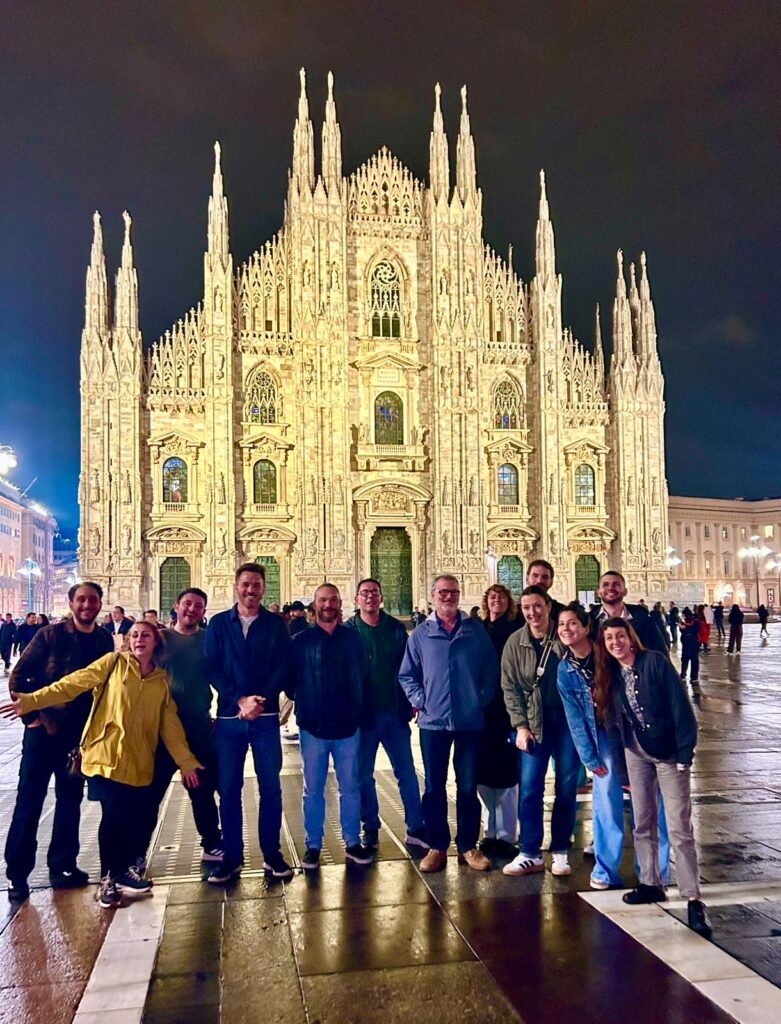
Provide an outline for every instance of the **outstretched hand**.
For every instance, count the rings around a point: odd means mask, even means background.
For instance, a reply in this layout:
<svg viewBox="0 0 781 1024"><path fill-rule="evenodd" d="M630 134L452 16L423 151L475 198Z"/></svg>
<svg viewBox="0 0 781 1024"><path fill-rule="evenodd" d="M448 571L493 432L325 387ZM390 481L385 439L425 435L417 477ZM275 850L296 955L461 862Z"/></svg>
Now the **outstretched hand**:
<svg viewBox="0 0 781 1024"><path fill-rule="evenodd" d="M198 788L200 783L197 770L182 774L182 782L186 789L194 789Z"/></svg>
<svg viewBox="0 0 781 1024"><path fill-rule="evenodd" d="M11 698L11 702L0 704L0 717L10 719L21 718L23 714L20 697L13 690L10 694Z"/></svg>

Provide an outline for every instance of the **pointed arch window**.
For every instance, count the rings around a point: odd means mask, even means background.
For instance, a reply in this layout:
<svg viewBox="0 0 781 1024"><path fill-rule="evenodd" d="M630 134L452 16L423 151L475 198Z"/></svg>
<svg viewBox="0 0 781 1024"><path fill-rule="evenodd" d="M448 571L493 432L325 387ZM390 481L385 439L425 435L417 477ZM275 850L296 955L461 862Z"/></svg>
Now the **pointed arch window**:
<svg viewBox="0 0 781 1024"><path fill-rule="evenodd" d="M255 504L277 504L277 472L275 464L269 460L264 459L256 462L253 468L253 499Z"/></svg>
<svg viewBox="0 0 781 1024"><path fill-rule="evenodd" d="M494 428L501 430L518 430L522 423L522 408L520 390L513 381L506 379L499 382L494 389L493 403L494 419Z"/></svg>
<svg viewBox="0 0 781 1024"><path fill-rule="evenodd" d="M249 383L245 408L245 418L247 422L266 424L273 424L278 422L278 408L279 404L276 385L269 373L264 370L257 370L252 376Z"/></svg>
<svg viewBox="0 0 781 1024"><path fill-rule="evenodd" d="M399 338L401 334L401 284L397 268L389 260L382 260L377 264L372 273L370 282L371 328L372 336L378 338Z"/></svg>
<svg viewBox="0 0 781 1024"><path fill-rule="evenodd" d="M168 504L188 503L188 467L186 462L178 457L171 457L164 462L162 471L163 483L163 502Z"/></svg>
<svg viewBox="0 0 781 1024"><path fill-rule="evenodd" d="M498 470L498 504L502 506L515 505L519 505L519 481L517 469L511 464L502 464Z"/></svg>
<svg viewBox="0 0 781 1024"><path fill-rule="evenodd" d="M401 398L393 392L387 391L377 396L374 409L375 431L375 444L398 445L404 445L403 412L403 406Z"/></svg>
<svg viewBox="0 0 781 1024"><path fill-rule="evenodd" d="M575 503L579 506L592 506L596 504L595 481L595 474L593 468L587 464L581 464L575 470Z"/></svg>

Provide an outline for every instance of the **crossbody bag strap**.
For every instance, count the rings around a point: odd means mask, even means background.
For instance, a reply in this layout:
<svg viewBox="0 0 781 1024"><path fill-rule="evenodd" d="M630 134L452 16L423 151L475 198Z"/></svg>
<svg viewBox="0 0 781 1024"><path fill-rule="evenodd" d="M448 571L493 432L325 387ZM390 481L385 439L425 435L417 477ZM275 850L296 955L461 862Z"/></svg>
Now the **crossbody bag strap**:
<svg viewBox="0 0 781 1024"><path fill-rule="evenodd" d="M543 647L536 669L536 677L534 685L538 686L545 673L554 642L554 634L552 628L544 640Z"/></svg>

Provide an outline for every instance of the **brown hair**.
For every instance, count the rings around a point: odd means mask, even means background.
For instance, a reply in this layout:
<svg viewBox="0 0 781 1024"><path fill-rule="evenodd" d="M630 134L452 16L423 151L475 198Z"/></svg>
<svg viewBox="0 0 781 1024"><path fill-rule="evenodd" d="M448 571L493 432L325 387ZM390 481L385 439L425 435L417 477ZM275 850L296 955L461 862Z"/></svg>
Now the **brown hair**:
<svg viewBox="0 0 781 1024"><path fill-rule="evenodd" d="M483 617L486 621L490 621L490 615L487 602L489 594L493 592L500 593L505 596L508 602L508 609L506 613L506 617L508 621L512 621L517 617L518 611L517 605L512 596L508 588L501 584L497 583L490 586L483 595L481 608Z"/></svg>
<svg viewBox="0 0 781 1024"><path fill-rule="evenodd" d="M128 644L127 636L128 637L133 628L137 627L150 630L155 634L155 644L153 654L157 658L165 648L165 636L162 630L156 625L149 621L141 619L133 623L130 630L125 635L126 639L124 644ZM123 649L129 649L129 646L123 646Z"/></svg>
<svg viewBox="0 0 781 1024"><path fill-rule="evenodd" d="M595 672L594 701L598 717L603 723L609 718L613 692L618 678L618 661L607 651L604 636L607 628L621 628L625 630L635 651L642 651L646 649L629 621L620 617L613 617L608 619L601 624L595 645Z"/></svg>
<svg viewBox="0 0 781 1024"><path fill-rule="evenodd" d="M246 572L260 575L265 583L265 568L262 564L251 562L247 562L238 567L235 572L235 582L237 583L241 575Z"/></svg>

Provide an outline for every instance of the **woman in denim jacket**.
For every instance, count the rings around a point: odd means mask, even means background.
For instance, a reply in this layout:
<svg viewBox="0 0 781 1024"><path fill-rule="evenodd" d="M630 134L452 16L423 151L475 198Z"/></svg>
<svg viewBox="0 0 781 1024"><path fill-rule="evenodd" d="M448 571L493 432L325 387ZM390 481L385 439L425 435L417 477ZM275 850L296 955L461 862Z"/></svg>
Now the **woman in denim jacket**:
<svg viewBox="0 0 781 1024"><path fill-rule="evenodd" d="M581 761L593 775L592 816L595 862L590 879L591 889L602 890L622 885L620 870L624 840L624 786L628 781L622 745L616 731L607 729L595 707L593 690L595 673L594 648L590 635L591 624L587 611L577 602L573 602L559 613L558 635L567 652L558 667L557 684L564 706L570 731ZM669 872L669 843L663 805L659 800L660 865L665 883Z"/></svg>

